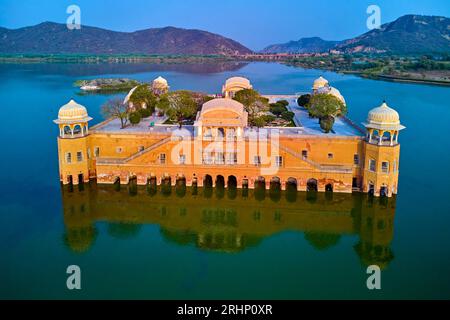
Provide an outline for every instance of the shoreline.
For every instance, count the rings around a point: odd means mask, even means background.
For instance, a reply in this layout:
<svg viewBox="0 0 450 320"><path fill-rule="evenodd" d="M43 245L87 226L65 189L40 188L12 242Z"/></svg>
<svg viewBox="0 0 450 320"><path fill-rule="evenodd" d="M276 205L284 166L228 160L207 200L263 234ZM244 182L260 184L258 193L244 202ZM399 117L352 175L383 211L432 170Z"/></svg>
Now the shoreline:
<svg viewBox="0 0 450 320"><path fill-rule="evenodd" d="M338 73L358 76L362 78L383 81L428 85L445 86L450 86L450 81L445 81L429 79L409 78L379 74L369 74L362 72L347 70L338 70L331 68L325 68L309 67L291 64L287 61L261 60L262 59L252 60L248 60L230 56L138 56L114 56L110 57L106 56L72 56L68 55L54 56L31 56L27 57L18 57L0 56L0 64L67 64L71 63L86 64L131 64L142 63L165 64L186 64L224 62L255 62L278 63L296 68L324 70Z"/></svg>

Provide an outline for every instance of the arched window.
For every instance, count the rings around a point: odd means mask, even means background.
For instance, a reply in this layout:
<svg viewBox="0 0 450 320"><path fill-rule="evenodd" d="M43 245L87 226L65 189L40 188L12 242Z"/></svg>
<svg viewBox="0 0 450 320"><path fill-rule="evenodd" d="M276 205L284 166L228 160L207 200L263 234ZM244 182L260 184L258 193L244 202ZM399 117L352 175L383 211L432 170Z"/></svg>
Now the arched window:
<svg viewBox="0 0 450 320"><path fill-rule="evenodd" d="M75 125L73 130L73 134L76 135L82 134L83 132L81 125Z"/></svg>
<svg viewBox="0 0 450 320"><path fill-rule="evenodd" d="M63 131L65 136L66 135L71 135L72 133L70 126L64 126Z"/></svg>

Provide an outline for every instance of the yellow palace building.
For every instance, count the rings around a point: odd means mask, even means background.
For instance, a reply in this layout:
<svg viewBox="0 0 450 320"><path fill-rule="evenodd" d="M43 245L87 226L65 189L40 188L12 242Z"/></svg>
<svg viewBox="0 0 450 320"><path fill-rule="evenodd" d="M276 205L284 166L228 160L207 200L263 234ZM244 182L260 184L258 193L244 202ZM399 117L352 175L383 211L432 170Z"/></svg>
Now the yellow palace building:
<svg viewBox="0 0 450 320"><path fill-rule="evenodd" d="M121 129L119 119L109 119L89 129L88 123L91 119L85 107L72 100L60 109L56 122L60 130L58 141L60 179L63 184L80 184L95 178L99 184L124 184L135 183L139 185L184 183L188 186L221 185L225 187L252 188L256 186L285 188L294 186L300 191L321 191L350 193L355 191L390 197L398 191L400 145L398 139L399 132L404 128L400 123L399 114L385 103L369 111L363 130L344 117L336 119L332 133L323 133L316 118L311 120L306 109L296 106L296 96L266 96L272 101L284 99L290 103L289 108L295 115L296 127L277 127L254 128L248 125L248 115L243 105L232 98L237 91L252 87L249 80L239 77L228 79L223 88L223 98L217 98L206 102L198 113L194 124L180 128L176 125L165 125L153 118L145 119L139 124ZM314 82L312 94L323 92L335 95L344 101L338 90L329 86L328 81L321 77Z"/></svg>

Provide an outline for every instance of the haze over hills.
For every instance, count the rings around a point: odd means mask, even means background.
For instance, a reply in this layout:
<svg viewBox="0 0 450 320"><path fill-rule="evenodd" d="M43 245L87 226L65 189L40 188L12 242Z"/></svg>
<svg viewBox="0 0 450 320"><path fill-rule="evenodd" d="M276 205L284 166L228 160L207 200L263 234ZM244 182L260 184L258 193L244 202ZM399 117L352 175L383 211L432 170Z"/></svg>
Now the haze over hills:
<svg viewBox="0 0 450 320"><path fill-rule="evenodd" d="M184 29L172 27L154 28L133 32L117 32L94 27L82 26L81 30L69 30L66 25L50 22L45 22L37 25L12 30L0 27L0 53L7 54L169 54L192 55L223 55L246 54L253 52L236 41L205 31Z"/></svg>
<svg viewBox="0 0 450 320"><path fill-rule="evenodd" d="M405 15L390 23L383 24L380 29L375 29L357 37L343 41L334 43L317 38L305 38L298 41L292 41L285 44L269 46L262 52L279 53L283 52L298 53L306 53L327 52L332 49L342 52L349 53L363 52L365 53L376 52L380 53L384 52L404 54L413 53L450 52L450 18L434 16ZM311 42L311 39L319 39L322 41L316 40ZM319 45L314 45L315 41Z"/></svg>
<svg viewBox="0 0 450 320"><path fill-rule="evenodd" d="M263 49L260 53L315 53L326 52L335 47L339 42L337 41L330 41L324 40L318 37L312 37L310 38L302 38L297 41L291 41L283 44L279 44L271 45Z"/></svg>

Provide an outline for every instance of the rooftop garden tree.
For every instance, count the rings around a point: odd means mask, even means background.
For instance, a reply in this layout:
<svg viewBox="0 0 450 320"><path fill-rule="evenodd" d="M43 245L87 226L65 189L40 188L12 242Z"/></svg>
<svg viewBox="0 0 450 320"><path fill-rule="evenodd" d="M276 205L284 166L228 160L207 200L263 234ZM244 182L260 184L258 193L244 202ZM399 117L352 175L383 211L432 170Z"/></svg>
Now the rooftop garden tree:
<svg viewBox="0 0 450 320"><path fill-rule="evenodd" d="M311 98L311 95L309 94L303 94L305 95L301 95L298 99L297 102L299 106L303 107L307 106L307 105L309 102Z"/></svg>
<svg viewBox="0 0 450 320"><path fill-rule="evenodd" d="M180 128L182 127L183 121L192 118L196 114L197 110L197 103L193 97L191 92L182 90L183 91L176 91L169 93L164 97L161 98L158 108L161 108L169 118L169 119L178 123Z"/></svg>
<svg viewBox="0 0 450 320"><path fill-rule="evenodd" d="M329 94L316 94L311 97L310 101L307 106L308 111L312 117L318 118L322 128L326 132L330 132L334 123L334 118L336 117L346 115L347 111L346 105L340 100L334 96Z"/></svg>
<svg viewBox="0 0 450 320"><path fill-rule="evenodd" d="M278 102L276 103L274 103L270 104L270 112L276 116L279 117L281 116L283 112L287 112L288 111L286 107L282 104Z"/></svg>
<svg viewBox="0 0 450 320"><path fill-rule="evenodd" d="M140 123L141 119L141 113L138 111L134 111L136 112L131 112L129 115L129 120L132 125L136 125Z"/></svg>
<svg viewBox="0 0 450 320"><path fill-rule="evenodd" d="M130 100L133 104L136 110L144 109L148 109L150 112L150 116L155 110L157 102L157 98L154 94L146 84L137 87L134 91L130 97Z"/></svg>
<svg viewBox="0 0 450 320"><path fill-rule="evenodd" d="M256 90L252 89L246 89L238 91L235 95L233 99L243 104L249 116L249 120L250 124L256 126L261 124L261 120L256 120L260 113L268 110L269 103L267 98L262 97Z"/></svg>
<svg viewBox="0 0 450 320"><path fill-rule="evenodd" d="M276 102L278 103L276 104L282 105L280 106L287 107L289 104L290 103L286 100L280 100Z"/></svg>
<svg viewBox="0 0 450 320"><path fill-rule="evenodd" d="M101 111L104 117L108 119L111 118L116 118L120 120L121 124L121 129L123 129L127 126L129 118L129 110L128 106L123 103L122 99L118 98L114 98L109 100L102 106Z"/></svg>

